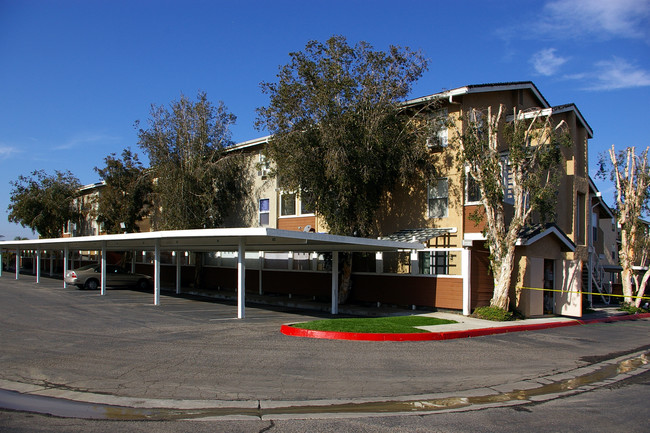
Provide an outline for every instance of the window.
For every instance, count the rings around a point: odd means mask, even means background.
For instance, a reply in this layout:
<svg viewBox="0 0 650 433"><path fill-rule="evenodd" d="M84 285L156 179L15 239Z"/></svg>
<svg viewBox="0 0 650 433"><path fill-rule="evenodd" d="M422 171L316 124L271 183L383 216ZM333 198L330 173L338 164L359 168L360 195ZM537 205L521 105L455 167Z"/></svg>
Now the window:
<svg viewBox="0 0 650 433"><path fill-rule="evenodd" d="M449 275L449 251L426 251L419 253L419 258L420 274L425 275Z"/></svg>
<svg viewBox="0 0 650 433"><path fill-rule="evenodd" d="M267 197L259 200L259 226L268 226L270 221L269 205L270 201Z"/></svg>
<svg viewBox="0 0 650 433"><path fill-rule="evenodd" d="M577 243L580 245L585 245L585 208L586 204L585 197L586 197L584 193L577 193L577 201L576 218L575 227Z"/></svg>
<svg viewBox="0 0 650 433"><path fill-rule="evenodd" d="M508 204L514 205L514 174L507 155L503 155L501 159L502 163L502 183L504 190L504 195L503 201Z"/></svg>
<svg viewBox="0 0 650 433"><path fill-rule="evenodd" d="M296 215L296 193L282 193L281 196L281 216L291 216Z"/></svg>
<svg viewBox="0 0 650 433"><path fill-rule="evenodd" d="M303 215L309 214L313 214L314 212L313 205L309 204L308 203L307 197L306 193L303 191L301 192L300 201L300 213Z"/></svg>
<svg viewBox="0 0 650 433"><path fill-rule="evenodd" d="M481 195L479 185L478 183L471 174L467 173L466 176L466 203L468 204L473 203L477 203L481 201Z"/></svg>
<svg viewBox="0 0 650 433"><path fill-rule="evenodd" d="M429 218L442 218L448 216L448 178L441 178L429 183L428 190L428 214Z"/></svg>
<svg viewBox="0 0 650 433"><path fill-rule="evenodd" d="M427 139L427 145L429 148L444 147L448 146L448 130L447 126L448 112L446 108L435 110L432 114L430 122L430 135Z"/></svg>

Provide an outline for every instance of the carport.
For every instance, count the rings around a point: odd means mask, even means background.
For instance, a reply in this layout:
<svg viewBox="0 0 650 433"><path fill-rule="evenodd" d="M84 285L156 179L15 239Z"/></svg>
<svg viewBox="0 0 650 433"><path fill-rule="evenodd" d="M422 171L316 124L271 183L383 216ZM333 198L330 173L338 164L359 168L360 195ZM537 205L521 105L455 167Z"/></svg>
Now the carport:
<svg viewBox="0 0 650 433"><path fill-rule="evenodd" d="M332 273L331 314L338 314L338 252L382 252L402 250L417 250L423 248L423 244L333 235L320 233L289 231L270 228L224 228L219 229L185 230L77 237L0 242L0 261L4 251L16 251L16 269L15 278L19 279L19 266L20 250L36 250L36 282L40 283L41 259L41 250L58 250L63 251L64 276L68 270L69 250L101 251L101 280L100 295L106 295L106 278L107 251L126 251L133 250L154 251L154 305L160 305L160 251L185 252L237 251L237 292L238 318L245 318L245 251L300 252L332 252ZM176 263L176 291L180 294L180 261ZM0 277L2 272L0 265Z"/></svg>

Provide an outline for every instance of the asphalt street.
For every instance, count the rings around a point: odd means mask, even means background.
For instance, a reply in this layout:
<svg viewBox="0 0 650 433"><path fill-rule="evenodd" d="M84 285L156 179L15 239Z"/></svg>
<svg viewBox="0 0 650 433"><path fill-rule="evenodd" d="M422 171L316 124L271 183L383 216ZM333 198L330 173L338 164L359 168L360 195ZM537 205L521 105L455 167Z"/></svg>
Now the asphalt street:
<svg viewBox="0 0 650 433"><path fill-rule="evenodd" d="M61 281L44 278L38 286L30 275L17 281L5 273L0 280L0 384L16 383L52 391L52 395L71 393L159 401L215 401L259 404L264 401L281 402L392 400L468 392L479 389L505 390L525 381L558 375L623 355L650 350L650 321L646 320L571 327L444 341L412 342L367 342L306 339L281 335L279 328L284 323L308 320L324 315L295 310L248 305L246 319L237 320L235 304L162 294L160 306L153 306L151 293L128 290L109 290L104 297L95 292L62 287ZM25 418L4 414L2 420ZM647 387L638 386L638 392L647 394Z"/></svg>

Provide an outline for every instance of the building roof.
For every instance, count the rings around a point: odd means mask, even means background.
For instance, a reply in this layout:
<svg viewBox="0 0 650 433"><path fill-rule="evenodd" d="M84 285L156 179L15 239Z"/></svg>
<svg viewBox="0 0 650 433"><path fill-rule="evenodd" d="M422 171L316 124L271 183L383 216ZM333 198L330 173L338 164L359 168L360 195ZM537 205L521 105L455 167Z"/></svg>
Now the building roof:
<svg viewBox="0 0 650 433"><path fill-rule="evenodd" d="M439 99L447 99L452 100L453 97L466 94L513 90L528 89L535 95L541 104L542 108L549 108L550 104L539 91L532 81L520 81L518 82L506 82L496 83L474 84L452 89L426 96L406 101L404 105L408 106L421 104L421 103Z"/></svg>
<svg viewBox="0 0 650 433"><path fill-rule="evenodd" d="M540 240L548 235L554 235L563 245L565 251L575 251L576 246L572 240L554 223L549 223L545 224L537 224L526 227L519 232L519 238L516 244L518 246L526 246L531 245Z"/></svg>
<svg viewBox="0 0 650 433"><path fill-rule="evenodd" d="M65 248L81 250L100 250L104 248L115 251L138 250L153 250L157 244L162 251L237 251L241 240L245 242L245 248L249 251L354 251L394 251L400 249L422 249L422 244L355 237L264 228L219 228L210 229L163 231L122 234L14 241L0 241L0 250L20 250L54 249L61 250Z"/></svg>

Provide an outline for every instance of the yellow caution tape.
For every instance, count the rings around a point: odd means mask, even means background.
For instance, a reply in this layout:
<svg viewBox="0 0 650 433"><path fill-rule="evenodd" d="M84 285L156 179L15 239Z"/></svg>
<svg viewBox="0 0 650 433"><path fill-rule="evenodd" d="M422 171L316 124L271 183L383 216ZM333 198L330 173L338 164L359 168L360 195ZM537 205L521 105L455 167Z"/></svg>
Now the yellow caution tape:
<svg viewBox="0 0 650 433"><path fill-rule="evenodd" d="M554 289L535 288L529 287L525 287L521 286L520 289L532 290L545 291L553 292L568 293L575 293L597 295L616 297L628 297L623 295L594 292L570 291L566 291ZM637 298L650 300L650 297L636 296L628 296L631 298Z"/></svg>

